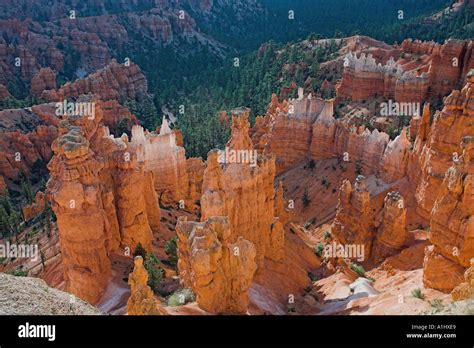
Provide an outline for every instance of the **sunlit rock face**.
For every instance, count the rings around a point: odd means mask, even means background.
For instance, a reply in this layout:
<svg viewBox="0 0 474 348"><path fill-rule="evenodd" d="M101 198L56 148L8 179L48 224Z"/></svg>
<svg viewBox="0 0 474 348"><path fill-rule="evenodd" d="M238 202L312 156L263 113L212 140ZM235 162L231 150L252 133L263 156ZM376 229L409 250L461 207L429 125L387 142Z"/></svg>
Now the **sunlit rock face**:
<svg viewBox="0 0 474 348"><path fill-rule="evenodd" d="M101 100L119 100L120 98L131 99L137 99L145 96L148 88L146 79L138 66L132 63L128 66L118 63L113 59L110 64L94 73L70 83L66 83L57 90L47 90L43 92L41 96L49 101L60 101L66 98L89 94L97 95Z"/></svg>
<svg viewBox="0 0 474 348"><path fill-rule="evenodd" d="M358 175L353 188L349 180L344 180L339 192L339 198L336 216L332 225L332 230L335 236L342 245L357 245L364 246L364 250L363 261L369 260L372 250L373 240L375 233L373 218L370 207L370 194L366 186L366 178Z"/></svg>
<svg viewBox="0 0 474 348"><path fill-rule="evenodd" d="M416 192L416 196L418 203L417 212L428 220L436 200L439 196L442 188L442 182L448 168L451 166L453 158L459 157L461 155L459 146L464 136L474 135L474 124L472 121L474 114L474 97L472 92L472 88L474 81L474 73L470 73L468 78L468 82L461 91L454 90L444 101L444 106L442 110L434 115L433 122L429 131L429 136L424 145L420 145L421 149L417 149L418 145L416 139L414 151L418 150L421 173L413 174L420 177Z"/></svg>
<svg viewBox="0 0 474 348"><path fill-rule="evenodd" d="M231 227L231 241L234 242L240 236L254 244L256 251L256 260L258 268L263 268L263 258L278 260L282 257L284 238L282 224L278 217L274 215L275 203L275 190L274 186L275 174L275 161L273 155L258 155L253 148L249 135L248 111L238 112L233 114L233 126L231 138L225 147L235 154L244 151L241 158L228 156L216 150L211 151L208 155L207 165L203 178L201 204L201 221L205 221L210 216L227 216ZM251 158L255 161L244 161Z"/></svg>
<svg viewBox="0 0 474 348"><path fill-rule="evenodd" d="M139 243L147 250L151 250L152 228L156 231L159 227L159 213L157 196L154 190L150 190L153 178L151 174L144 171L143 166L137 160L137 156L126 135L115 139L101 123L103 114L98 108L94 119L83 117L71 117L60 122L59 129L59 136L52 144L54 155L48 166L50 177L47 186L47 193L57 218L66 285L67 290L92 303L96 303L104 292L110 275L110 255L120 247L134 250Z"/></svg>
<svg viewBox="0 0 474 348"><path fill-rule="evenodd" d="M132 136L131 143L137 150L138 160L144 163L145 170L154 173L154 186L161 203L167 205L181 201L187 201L189 193L189 181L185 154L185 150L182 146L178 146L176 142L176 133L169 128L167 120L163 118L163 122L159 133L144 131L141 126L134 126L132 129Z"/></svg>
<svg viewBox="0 0 474 348"><path fill-rule="evenodd" d="M184 218L180 218L176 228L178 239L178 250L179 256L178 267L181 279L185 287L192 288L197 297L198 306L209 312L219 314L238 314L246 313L248 306L248 290L251 285L257 267L255 262L256 252L255 245L242 237L238 237L236 241L232 243L231 227L227 217L210 217L202 222L189 222Z"/></svg>
<svg viewBox="0 0 474 348"><path fill-rule="evenodd" d="M410 39L404 41L401 46L383 49L390 58L384 63L378 60L371 54L349 52L346 56L344 62L344 70L342 78L336 89L338 100L362 101L377 97L382 97L400 102L419 102L442 98L447 95L454 89L465 82L466 76L470 69L474 68L474 61L472 57L472 51L473 45L471 41L449 40L442 45L432 42L414 41Z"/></svg>
<svg viewBox="0 0 474 348"><path fill-rule="evenodd" d="M445 292L449 292L463 281L463 274L467 267L471 266L471 260L474 256L474 201L473 197L474 177L474 136L467 136L462 139L460 148L462 155L454 160L452 166L447 170L437 199L431 212L430 229L430 241L433 245L428 248L425 253L424 274L423 280L425 285Z"/></svg>
<svg viewBox="0 0 474 348"><path fill-rule="evenodd" d="M130 286L131 294L127 302L127 315L164 315L168 314L164 309L159 301L155 296L148 284L148 273L143 264L143 259L141 256L137 256L134 261L134 270L129 276L128 282Z"/></svg>
<svg viewBox="0 0 474 348"><path fill-rule="evenodd" d="M456 301L468 299L474 297L474 257L470 262L470 267L465 271L464 276L464 282L455 287L451 293L452 299Z"/></svg>
<svg viewBox="0 0 474 348"><path fill-rule="evenodd" d="M407 211L403 197L397 192L389 192L385 198L381 220L381 223L375 236L375 240L372 255L372 260L377 264L384 261L388 257L398 254L406 244L408 240L408 234L406 228L406 215Z"/></svg>
<svg viewBox="0 0 474 348"><path fill-rule="evenodd" d="M310 158L310 150L312 145L313 129L313 124L317 118L325 118L332 113L333 104L332 101L325 101L319 98L302 95L301 88L299 98L288 101L278 102L276 95L272 95L272 100L268 108L267 114L263 117L257 117L256 124L252 132L253 134L252 139L256 149L261 153L276 155L276 173L278 174Z"/></svg>

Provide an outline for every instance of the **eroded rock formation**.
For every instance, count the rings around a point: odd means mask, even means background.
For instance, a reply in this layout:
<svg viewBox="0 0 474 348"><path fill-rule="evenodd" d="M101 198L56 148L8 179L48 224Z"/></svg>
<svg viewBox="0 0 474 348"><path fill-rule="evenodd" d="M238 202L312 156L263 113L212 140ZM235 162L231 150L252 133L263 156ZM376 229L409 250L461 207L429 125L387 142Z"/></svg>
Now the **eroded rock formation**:
<svg viewBox="0 0 474 348"><path fill-rule="evenodd" d="M178 266L180 276L184 286L191 288L196 294L198 303L201 308L212 313L221 314L241 314L247 312L248 302L248 290L251 285L257 266L255 261L256 255L256 249L253 244L240 236L233 242L231 227L227 217L210 217L202 222L189 222L184 218L180 218L176 227L178 238L178 253L179 257Z"/></svg>
<svg viewBox="0 0 474 348"><path fill-rule="evenodd" d="M445 292L449 292L462 281L465 269L470 266L470 261L474 255L474 203L473 199L474 161L474 136L463 137L461 144L462 155L458 158L453 158L453 165L447 170L440 193L431 212L430 229L430 241L433 245L427 249L425 256L423 281L425 285Z"/></svg>
<svg viewBox="0 0 474 348"><path fill-rule="evenodd" d="M51 176L46 187L57 219L65 272L66 288L71 292L92 303L97 302L105 289L110 273L110 254L120 246L134 250L139 243L147 250L151 249L152 231L150 225L158 229L159 221L158 201L154 190L147 189L152 185L152 176L144 172L143 165L138 162L135 150L129 143L126 134L120 138L115 138L109 134L108 129L101 124L102 114L99 107L94 120L84 117L76 117L62 120L59 129L60 136L53 143L54 156L48 166Z"/></svg>
<svg viewBox="0 0 474 348"><path fill-rule="evenodd" d="M256 260L258 267L262 269L264 258L279 260L282 256L284 237L282 224L278 217L274 216L275 198L274 180L275 176L275 161L272 155L257 156L254 150L249 136L248 111L233 115L233 126L231 138L225 147L231 151L244 151L247 155L246 159L256 155L256 163L254 167L251 163L242 163L226 162L225 157L218 151L214 150L208 154L207 167L204 173L202 188L201 207L201 222L212 216L228 216L231 227L231 241L235 241L240 236L254 244L256 249Z"/></svg>
<svg viewBox="0 0 474 348"><path fill-rule="evenodd" d="M34 202L23 207L22 208L22 212L24 220L27 221L43 212L46 207L46 198L44 193L40 191L38 191L35 196L35 198Z"/></svg>
<svg viewBox="0 0 474 348"><path fill-rule="evenodd" d="M454 288L451 294L453 300L458 301L468 299L474 297L474 259L471 259L470 263L470 267L465 271L464 276L465 281Z"/></svg>
<svg viewBox="0 0 474 348"><path fill-rule="evenodd" d="M57 101L65 98L78 96L90 93L98 96L103 100L118 100L122 98L137 99L145 96L147 92L147 82L145 77L138 66L132 63L129 65L119 64L113 59L111 63L102 69L86 77L64 85L60 87L57 91L52 90L48 97L43 92L43 97L48 99Z"/></svg>
<svg viewBox="0 0 474 348"><path fill-rule="evenodd" d="M393 99L400 102L419 102L442 98L463 83L467 72L474 67L474 61L472 57L472 51L473 45L471 41L449 40L442 45L431 42L425 42L405 40L400 47L387 47L385 56L390 56L388 60L378 62L371 53L367 54L361 53L359 57L351 52L346 55L342 80L337 87L337 95L339 100L348 99L355 101L360 101L382 96L387 99Z"/></svg>
<svg viewBox="0 0 474 348"><path fill-rule="evenodd" d="M128 282L131 289L131 294L127 303L127 315L164 315L168 314L162 306L159 300L155 297L151 288L147 285L148 279L148 274L143 264L143 258L140 256L136 256L134 262L134 270L129 276Z"/></svg>
<svg viewBox="0 0 474 348"><path fill-rule="evenodd" d="M167 120L163 118L163 123L158 134L154 132L145 132L141 126L134 126L132 129L132 138L131 143L137 149L138 159L144 162L145 170L153 172L155 180L154 185L156 191L162 204L169 204L176 203L182 200L184 202L188 200L189 194L189 181L185 153L185 149L181 146L177 146L175 132L169 128Z"/></svg>
<svg viewBox="0 0 474 348"><path fill-rule="evenodd" d="M280 102L274 94L265 117L257 117L256 124L253 130L253 140L255 147L259 152L267 154L274 154L276 157L276 166L277 174L286 170L310 157L310 149L314 132L313 128L313 124L317 118L325 118L333 113L333 106L332 101L325 101L319 98L302 95L302 90L300 87L298 99Z"/></svg>
<svg viewBox="0 0 474 348"><path fill-rule="evenodd" d="M56 76L51 68L41 68L38 73L31 79L31 93L36 96L43 96L43 91L56 90Z"/></svg>
<svg viewBox="0 0 474 348"><path fill-rule="evenodd" d="M408 234L406 228L406 215L407 211L403 197L397 192L391 192L385 197L381 223L376 234L372 255L373 261L377 264L389 257L399 253L406 244L408 240Z"/></svg>
<svg viewBox="0 0 474 348"><path fill-rule="evenodd" d="M364 261L368 260L371 254L374 235L374 226L370 202L370 194L366 186L366 178L358 175L353 188L349 180L344 180L340 189L338 206L336 216L332 226L332 230L336 238L344 245L364 245Z"/></svg>
<svg viewBox="0 0 474 348"><path fill-rule="evenodd" d="M439 197L444 176L452 161L453 156L455 157L459 156L459 145L463 137L474 134L474 124L472 120L474 113L474 99L472 88L474 81L474 71L468 75L468 82L464 88L460 91L455 90L445 99L443 109L435 114L433 122L429 131L429 137L420 152L420 156L421 176L418 172L413 174L421 177L417 187L416 196L418 203L417 212L422 216L428 219L436 199ZM417 147L418 138L415 142L415 151ZM422 133L427 132L422 129Z"/></svg>

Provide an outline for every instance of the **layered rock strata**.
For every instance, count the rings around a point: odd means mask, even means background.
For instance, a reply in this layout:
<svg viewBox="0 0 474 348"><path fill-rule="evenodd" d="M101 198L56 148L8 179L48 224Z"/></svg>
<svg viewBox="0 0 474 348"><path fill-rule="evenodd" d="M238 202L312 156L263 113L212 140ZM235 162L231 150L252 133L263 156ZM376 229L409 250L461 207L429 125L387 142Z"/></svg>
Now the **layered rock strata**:
<svg viewBox="0 0 474 348"><path fill-rule="evenodd" d="M169 204L187 201L189 196L189 182L187 164L184 147L176 145L176 132L170 129L167 121L164 117L159 133L144 131L142 127L136 125L132 129L132 136L131 143L137 150L138 160L144 163L145 169L147 171L153 172L155 180L154 185L156 191L162 204ZM194 190L198 189L195 185Z"/></svg>
<svg viewBox="0 0 474 348"><path fill-rule="evenodd" d="M98 302L105 289L110 273L110 254L121 246L133 251L139 243L147 250L151 250L152 231L150 226L156 229L159 227L159 217L158 200L154 191L148 189L152 184L153 176L145 172L142 165L137 160L137 156L126 135L115 139L101 123L102 114L98 108L94 121L84 117L66 119L61 122L59 129L60 136L52 144L54 155L48 166L51 176L47 186L47 191L57 218L65 275L66 286L69 291L92 303Z"/></svg>
<svg viewBox="0 0 474 348"><path fill-rule="evenodd" d="M472 56L473 42L469 41L449 40L442 45L431 42L425 42L405 40L400 47L388 48L386 54L390 59L378 63L372 54L361 53L359 58L356 53L350 52L345 56L343 77L337 88L338 100L350 99L354 101L361 101L379 97L395 100L399 102L420 102L432 99L439 99L448 94L454 89L459 87L464 82L467 72L474 67L474 60Z"/></svg>
<svg viewBox="0 0 474 348"><path fill-rule="evenodd" d="M474 297L474 257L470 263L471 266L465 271L464 276L465 281L454 288L451 294L453 300L458 301L468 299Z"/></svg>
<svg viewBox="0 0 474 348"><path fill-rule="evenodd" d="M332 225L332 231L341 244L345 245L364 246L364 253L363 257L365 261L369 260L371 254L374 235L374 225L372 213L370 205L370 194L366 186L366 178L359 175L356 179L353 188L349 180L344 180L339 192L339 198L336 216Z"/></svg>
<svg viewBox="0 0 474 348"><path fill-rule="evenodd" d="M332 115L332 101L325 101L319 98L302 95L302 88L299 89L300 94L298 99L283 102L279 103L276 95L273 95L267 113L264 117L257 117L255 126L252 132L252 136L255 147L259 152L267 154L274 154L276 157L276 169L278 174L288 169L310 157L310 148L314 131L313 124L317 118L324 118L328 114Z"/></svg>
<svg viewBox="0 0 474 348"><path fill-rule="evenodd" d="M407 209L403 197L397 192L389 192L385 198L384 203L382 216L380 225L375 236L375 240L372 255L372 260L377 264L382 262L389 257L398 254L407 243L409 237L406 227L406 217Z"/></svg>
<svg viewBox="0 0 474 348"><path fill-rule="evenodd" d="M259 268L258 273L263 266L263 259L280 260L283 252L284 236L282 223L277 216L274 216L275 198L274 180L275 176L275 158L271 155L257 155L257 151L253 149L249 134L248 111L239 112L235 111L232 119L233 123L231 138L226 146L227 151L235 151L234 154L241 153L240 162L238 157L227 156L221 151L213 150L208 154L207 167L204 173L202 188L201 207L201 221L205 221L210 216L227 216L231 227L231 241L233 242L240 236L253 243L256 249L256 261ZM246 161L252 157L255 161Z"/></svg>
<svg viewBox="0 0 474 348"><path fill-rule="evenodd" d="M249 301L248 294L257 266L255 261L256 255L256 248L252 243L240 236L232 243L231 225L226 217L210 217L202 222L188 222L185 217L180 217L176 228L178 239L178 253L179 257L178 266L181 280L186 287L192 288L197 297L198 305L206 311L217 314L239 314L246 313Z"/></svg>
<svg viewBox="0 0 474 348"><path fill-rule="evenodd" d="M474 70L468 75L468 82L461 91L454 90L444 101L444 106L442 110L434 115L434 119L429 131L429 137L424 145L417 144L418 138L415 142L415 150L419 149L420 158L419 161L421 168L421 175L418 173L412 173L420 177L416 192L416 197L418 202L417 213L428 219L436 199L439 197L445 173L452 163L452 159L460 155L459 145L463 137L474 134L474 122L472 121L474 114L474 99L472 88L474 81ZM420 132L425 133L426 129ZM418 149L418 146L423 148Z"/></svg>
<svg viewBox="0 0 474 348"><path fill-rule="evenodd" d="M463 272L471 265L470 261L474 256L474 203L473 199L474 167L474 136L463 137L461 144L462 156L453 159L453 164L447 171L438 197L431 212L430 227L430 241L433 245L426 250L424 266L424 273L423 280L425 285L448 293L463 280Z"/></svg>

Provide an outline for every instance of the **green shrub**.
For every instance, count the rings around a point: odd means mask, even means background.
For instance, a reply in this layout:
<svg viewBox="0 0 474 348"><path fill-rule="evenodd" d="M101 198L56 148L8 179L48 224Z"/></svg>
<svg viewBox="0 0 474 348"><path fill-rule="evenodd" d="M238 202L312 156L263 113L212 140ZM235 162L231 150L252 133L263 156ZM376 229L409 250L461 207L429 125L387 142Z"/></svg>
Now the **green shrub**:
<svg viewBox="0 0 474 348"><path fill-rule="evenodd" d="M350 265L350 269L351 269L357 273L360 277L365 277L365 270L362 265L359 265L355 263L351 263Z"/></svg>
<svg viewBox="0 0 474 348"><path fill-rule="evenodd" d="M441 311L444 307L444 305L441 299L434 299L430 304L434 309L435 313Z"/></svg>
<svg viewBox="0 0 474 348"><path fill-rule="evenodd" d="M321 257L324 249L324 245L322 243L318 243L315 248L315 252L317 256Z"/></svg>
<svg viewBox="0 0 474 348"><path fill-rule="evenodd" d="M164 275L164 271L161 266L161 264L157 257L152 253L147 253L144 263L144 266L147 271L149 277L148 282L148 286L155 291L161 283L163 279Z"/></svg>
<svg viewBox="0 0 474 348"><path fill-rule="evenodd" d="M141 243L138 243L135 250L133 254L133 257L140 256L145 260L147 255L147 253L143 246L142 247Z"/></svg>
<svg viewBox="0 0 474 348"><path fill-rule="evenodd" d="M191 289L184 288L186 289L180 289L175 292L169 297L167 302L169 307L170 306L180 306L185 304L189 302L193 302L195 299L195 297Z"/></svg>
<svg viewBox="0 0 474 348"><path fill-rule="evenodd" d="M16 269L12 271L7 272L7 273L12 275L21 277L25 277L27 276L27 272L23 270L22 270L19 268Z"/></svg>
<svg viewBox="0 0 474 348"><path fill-rule="evenodd" d="M311 202L311 198L310 200L308 192L309 191L305 190L302 198L303 205L305 208L309 206Z"/></svg>
<svg viewBox="0 0 474 348"><path fill-rule="evenodd" d="M171 265L176 266L178 261L177 246L177 236L175 236L169 240L165 243L165 253L166 253L168 257L168 261L169 261Z"/></svg>
<svg viewBox="0 0 474 348"><path fill-rule="evenodd" d="M423 300L425 299L425 295L422 292L420 288L413 289L411 293L413 297Z"/></svg>

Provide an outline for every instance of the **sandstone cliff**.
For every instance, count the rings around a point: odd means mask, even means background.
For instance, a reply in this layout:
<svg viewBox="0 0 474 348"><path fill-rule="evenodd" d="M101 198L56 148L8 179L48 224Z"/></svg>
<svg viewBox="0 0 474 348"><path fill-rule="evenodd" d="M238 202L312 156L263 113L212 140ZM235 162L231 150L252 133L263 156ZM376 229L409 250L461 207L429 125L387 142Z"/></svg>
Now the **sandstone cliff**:
<svg viewBox="0 0 474 348"><path fill-rule="evenodd" d="M259 268L263 267L263 258L280 259L284 240L282 225L278 218L273 215L275 206L274 197L275 159L270 155L258 156L253 148L249 135L248 111L233 114L233 126L231 138L225 147L231 151L243 151L248 158L255 156L255 166L251 163L226 160L225 156L217 151L212 151L208 154L207 167L204 173L202 188L201 207L201 222L212 216L228 216L231 227L231 239L232 243L240 236L254 244L256 249L256 261Z"/></svg>
<svg viewBox="0 0 474 348"><path fill-rule="evenodd" d="M465 282L462 283L455 287L451 293L452 298L454 301L458 301L468 299L474 297L474 259L471 259L470 266L466 271L464 275Z"/></svg>
<svg viewBox="0 0 474 348"><path fill-rule="evenodd" d="M442 45L431 42L425 42L406 40L398 47L388 48L385 55L390 56L389 60L378 62L371 53L367 54L361 53L358 58L357 53L350 52L346 55L342 79L337 87L338 100L350 99L354 101L361 101L380 96L389 99L393 99L400 102L420 102L432 99L439 99L448 94L464 82L467 72L473 67L472 50L472 41L449 40Z"/></svg>
<svg viewBox="0 0 474 348"><path fill-rule="evenodd" d="M474 134L474 124L472 121L474 107L473 106L472 88L474 81L474 74L470 74L468 82L464 88L460 91L455 90L445 99L443 109L435 114L434 119L429 132L429 137L426 143L421 150L421 156L420 160L421 170L421 175L418 173L413 174L421 177L416 192L416 196L418 203L417 212L422 216L428 219L435 201L440 193L445 172L451 164L453 158L459 156L459 145L463 137ZM415 141L415 151L418 144ZM421 132L426 133L423 129Z"/></svg>
<svg viewBox="0 0 474 348"><path fill-rule="evenodd" d="M462 155L458 158L453 159L453 164L447 171L438 197L431 212L430 227L430 241L433 245L427 248L425 256L423 281L425 285L446 292L450 291L462 282L465 269L470 266L470 261L474 255L474 240L473 235L474 227L473 223L474 207L472 199L472 184L474 169L473 155L474 139L471 135L463 138L461 144Z"/></svg>

